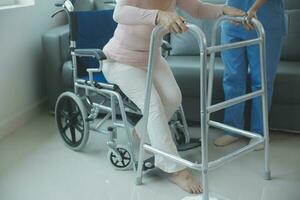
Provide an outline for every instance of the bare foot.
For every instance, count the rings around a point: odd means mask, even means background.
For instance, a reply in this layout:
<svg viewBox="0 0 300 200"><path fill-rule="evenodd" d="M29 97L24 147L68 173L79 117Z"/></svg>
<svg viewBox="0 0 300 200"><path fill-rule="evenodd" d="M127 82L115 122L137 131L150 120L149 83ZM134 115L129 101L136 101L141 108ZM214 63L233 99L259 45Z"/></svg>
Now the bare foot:
<svg viewBox="0 0 300 200"><path fill-rule="evenodd" d="M255 151L259 151L264 150L264 144L262 144L258 145L255 149ZM256 140L255 139L251 139L249 143L250 144L252 144L256 142Z"/></svg>
<svg viewBox="0 0 300 200"><path fill-rule="evenodd" d="M171 182L177 185L181 188L187 192L195 194L198 194L203 192L203 190L200 183L187 169L184 170L170 174L170 175L168 178Z"/></svg>
<svg viewBox="0 0 300 200"><path fill-rule="evenodd" d="M224 135L224 136L217 138L214 143L217 146L226 146L235 142L239 140L239 138L237 137L232 136L228 135Z"/></svg>

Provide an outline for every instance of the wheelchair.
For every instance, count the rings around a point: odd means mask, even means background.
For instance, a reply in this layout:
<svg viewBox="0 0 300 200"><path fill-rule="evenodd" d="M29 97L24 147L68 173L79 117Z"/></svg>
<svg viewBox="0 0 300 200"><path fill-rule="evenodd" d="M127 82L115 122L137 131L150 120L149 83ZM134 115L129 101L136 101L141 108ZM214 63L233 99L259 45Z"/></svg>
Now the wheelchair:
<svg viewBox="0 0 300 200"><path fill-rule="evenodd" d="M101 50L112 36L117 25L113 18L113 9L93 11L75 11L74 6L75 1L65 0L64 2L55 4L56 6L62 8L52 15L52 17L62 12L66 13L69 21L70 35L70 46L73 70L74 88L74 92L67 91L61 94L58 98L55 109L55 119L61 137L65 145L69 148L75 151L81 151L85 146L88 140L91 131L104 134L108 136L107 144L109 149L107 157L112 166L119 170L125 170L132 169L136 170L138 161L135 154L138 150L133 141L133 136L131 130L143 116L141 110L122 92L118 86L108 82L101 71L102 67L102 62L107 58ZM183 151L192 149L201 146L200 139L191 138L188 129L182 105L175 114L169 123L172 133L173 138L179 151ZM117 139L119 132L119 128L124 129L127 137L127 144L118 144ZM154 156L144 161L143 170L154 168ZM170 45L164 41L161 46L165 53L171 50Z"/></svg>

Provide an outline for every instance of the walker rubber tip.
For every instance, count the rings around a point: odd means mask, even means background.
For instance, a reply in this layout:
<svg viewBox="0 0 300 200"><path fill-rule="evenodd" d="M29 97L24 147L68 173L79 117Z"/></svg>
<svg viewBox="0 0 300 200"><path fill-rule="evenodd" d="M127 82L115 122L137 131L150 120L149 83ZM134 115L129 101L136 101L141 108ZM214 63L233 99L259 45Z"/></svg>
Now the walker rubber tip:
<svg viewBox="0 0 300 200"><path fill-rule="evenodd" d="M267 173L266 171L264 177L265 179L266 180L271 180L271 172L269 171Z"/></svg>
<svg viewBox="0 0 300 200"><path fill-rule="evenodd" d="M142 185L142 178L136 178L136 185Z"/></svg>

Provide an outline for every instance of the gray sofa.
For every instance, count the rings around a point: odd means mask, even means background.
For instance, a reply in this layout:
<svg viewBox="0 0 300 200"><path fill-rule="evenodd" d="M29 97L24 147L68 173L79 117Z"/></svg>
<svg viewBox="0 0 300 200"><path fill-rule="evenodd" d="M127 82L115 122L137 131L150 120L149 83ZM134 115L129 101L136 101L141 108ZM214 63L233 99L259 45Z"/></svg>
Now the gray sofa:
<svg viewBox="0 0 300 200"><path fill-rule="evenodd" d="M286 37L276 79L272 109L270 113L270 128L277 129L295 131L300 131L300 125L298 117L300 113L300 29L297 20L300 20L300 2L297 0L286 0L285 2L288 25L288 36ZM199 112L199 63L198 50L192 38L188 33L183 35L171 35L170 40L173 49L167 59L171 66L176 79L182 91L183 97L183 104L189 123L193 122L198 123L200 115ZM71 88L71 84L72 76L70 72L72 71L71 67L68 43L68 26L62 26L49 31L44 34L42 40L44 49L48 90L49 104L49 109L53 110L58 95L63 91ZM213 102L219 102L223 100L222 78L224 67L219 56L217 57L214 84ZM76 8L81 10L104 9L111 6L106 5L101 1L78 1ZM188 19L191 23L198 24L205 32L209 42L210 38L210 32L213 22L211 21L201 21L193 19L182 12L178 11ZM213 115L214 120L222 121L223 115L222 111ZM208 0L206 1L217 3L224 3L224 0ZM249 104L247 107L246 118L249 116Z"/></svg>

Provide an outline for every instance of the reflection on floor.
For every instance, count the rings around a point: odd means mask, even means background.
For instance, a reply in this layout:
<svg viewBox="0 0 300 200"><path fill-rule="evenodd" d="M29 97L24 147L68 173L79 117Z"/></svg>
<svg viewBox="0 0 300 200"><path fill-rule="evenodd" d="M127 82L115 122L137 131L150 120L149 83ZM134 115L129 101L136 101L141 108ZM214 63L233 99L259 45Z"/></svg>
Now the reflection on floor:
<svg viewBox="0 0 300 200"><path fill-rule="evenodd" d="M135 174L131 171L115 171L106 158L107 153L106 136L91 134L88 144L84 151L79 153L71 151L63 145L56 128L53 117L47 114L43 114L33 120L20 130L0 140L0 200L128 200L179 200L189 195L179 189L160 176L161 172L157 170L153 170L146 175L142 186L134 186ZM300 200L300 135L272 133L271 138L271 158L273 181L266 181L262 180L263 168L263 151L250 153L210 173L210 186L211 192L226 199L237 200ZM222 133L216 130L211 130L209 148L210 152L209 159L214 159L246 144L245 140L225 148L217 148L212 143L213 139ZM200 160L200 150L194 150L189 152L185 152L183 156L188 157L192 160ZM199 134L200 128L191 128L192 134Z"/></svg>

